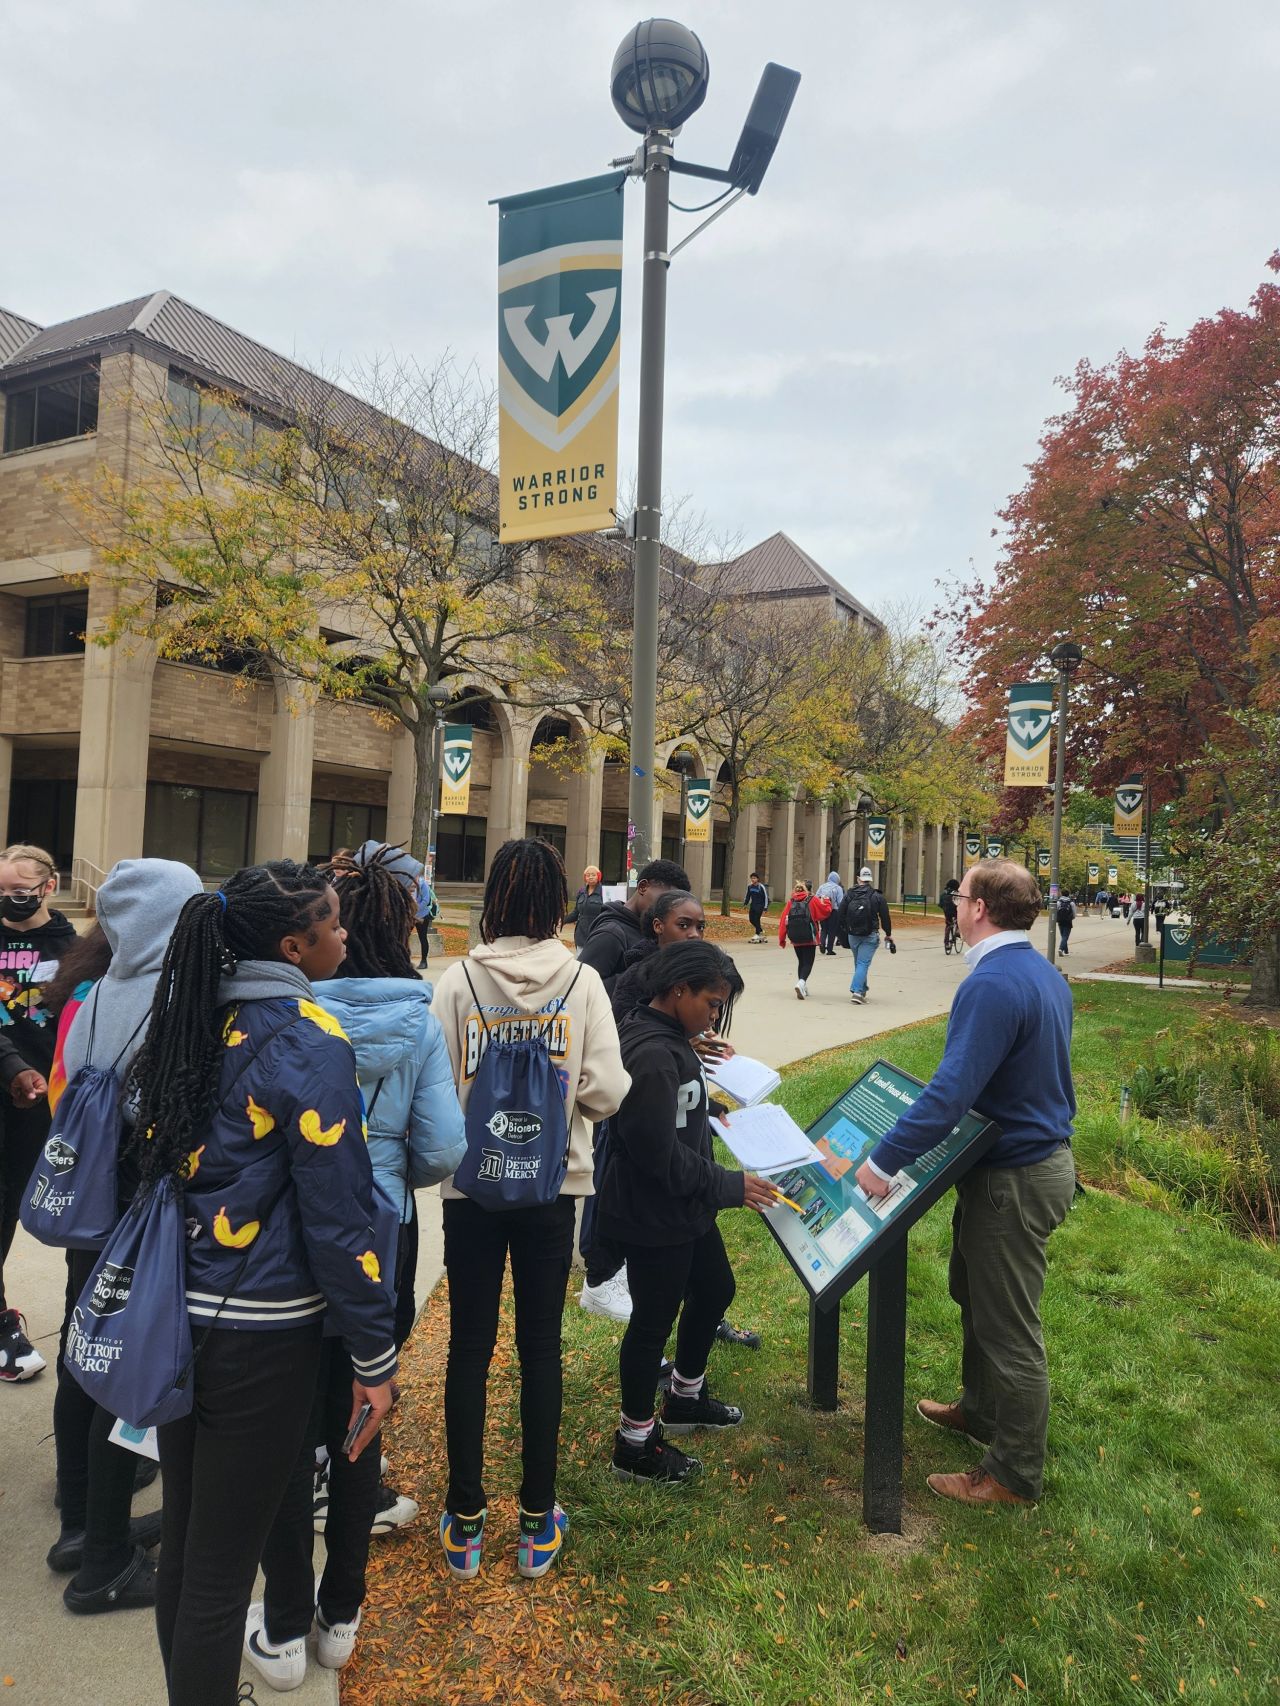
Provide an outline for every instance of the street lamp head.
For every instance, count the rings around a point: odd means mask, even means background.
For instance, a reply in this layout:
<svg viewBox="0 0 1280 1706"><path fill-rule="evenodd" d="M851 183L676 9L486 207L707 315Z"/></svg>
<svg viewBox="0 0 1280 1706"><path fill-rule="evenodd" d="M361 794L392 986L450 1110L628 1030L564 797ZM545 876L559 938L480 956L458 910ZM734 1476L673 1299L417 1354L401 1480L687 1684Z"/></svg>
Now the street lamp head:
<svg viewBox="0 0 1280 1706"><path fill-rule="evenodd" d="M611 95L617 113L631 129L644 133L653 129L676 130L704 103L709 77L708 58L697 35L671 19L651 19L637 25L618 48L611 71Z"/></svg>
<svg viewBox="0 0 1280 1706"><path fill-rule="evenodd" d="M443 682L438 681L427 688L427 698L430 704L438 709L448 704L453 699L453 691Z"/></svg>
<svg viewBox="0 0 1280 1706"><path fill-rule="evenodd" d="M1080 645L1072 641L1064 641L1055 646L1050 655L1050 660L1062 674L1069 675L1079 666L1083 657L1083 651Z"/></svg>

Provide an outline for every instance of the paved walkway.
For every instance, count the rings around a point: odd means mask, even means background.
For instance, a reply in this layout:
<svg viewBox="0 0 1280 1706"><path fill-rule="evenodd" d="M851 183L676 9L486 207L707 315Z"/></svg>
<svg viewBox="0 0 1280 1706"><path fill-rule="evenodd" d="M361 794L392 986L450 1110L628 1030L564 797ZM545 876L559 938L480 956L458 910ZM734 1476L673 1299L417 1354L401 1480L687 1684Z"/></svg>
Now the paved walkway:
<svg viewBox="0 0 1280 1706"><path fill-rule="evenodd" d="M5 1614L0 1627L0 1680L13 1676L0 1706L163 1706L163 1683L151 1614L137 1611L84 1619L67 1613L60 1599L65 1578L50 1575L43 1559L57 1532L51 1411L54 1389L53 1366L63 1305L64 1261L60 1252L43 1249L20 1229L6 1270L8 1293L27 1316L30 1335L51 1367L36 1380L0 1390L4 1446L0 1458L0 1532L4 1537ZM964 970L963 958L942 954L940 921L900 925L899 953L892 957L882 945L871 967L869 1003L859 1008L849 1002L850 955L818 960L804 1003L794 998L795 960L791 948L779 949L775 934L761 945L727 944L746 979L746 991L733 1017L732 1038L738 1049L777 1066L908 1023L945 1013ZM1072 974L1112 962L1128 950L1132 934L1122 922L1085 917L1076 924L1068 967ZM423 1230L417 1289L420 1303L441 1274L439 1195L431 1190L418 1196ZM291 1696L301 1706L336 1702L335 1677L311 1664L306 1685ZM139 1513L159 1502L159 1483L134 1506ZM1033 933L1037 948L1045 947L1047 920ZM264 1683L257 1684L258 1699L273 1698Z"/></svg>

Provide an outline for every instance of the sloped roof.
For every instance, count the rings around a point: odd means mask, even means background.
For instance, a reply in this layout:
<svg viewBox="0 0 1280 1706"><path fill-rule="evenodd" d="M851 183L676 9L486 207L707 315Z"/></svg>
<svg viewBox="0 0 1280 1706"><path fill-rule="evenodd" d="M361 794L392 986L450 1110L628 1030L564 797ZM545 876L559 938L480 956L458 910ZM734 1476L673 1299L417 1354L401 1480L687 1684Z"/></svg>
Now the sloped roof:
<svg viewBox="0 0 1280 1706"><path fill-rule="evenodd" d="M783 532L779 531L724 565L726 572L744 593L762 596L800 595L819 593L832 594L839 602L879 626L879 619L864 605Z"/></svg>
<svg viewBox="0 0 1280 1706"><path fill-rule="evenodd" d="M38 324L11 311L0 308L0 365L4 362L41 330Z"/></svg>

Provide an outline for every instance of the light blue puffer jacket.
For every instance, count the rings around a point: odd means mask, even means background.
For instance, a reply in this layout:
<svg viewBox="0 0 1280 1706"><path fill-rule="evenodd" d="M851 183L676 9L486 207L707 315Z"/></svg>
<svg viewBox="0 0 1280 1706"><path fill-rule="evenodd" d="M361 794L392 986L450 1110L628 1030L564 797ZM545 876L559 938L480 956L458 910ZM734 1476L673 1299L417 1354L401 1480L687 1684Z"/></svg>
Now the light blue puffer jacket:
<svg viewBox="0 0 1280 1706"><path fill-rule="evenodd" d="M465 1153L465 1130L441 1025L431 1012L432 985L395 978L343 978L315 983L315 998L340 1024L352 1044L368 1116L368 1147L375 1177L387 1196L401 1208L402 1219L409 1219L407 1190L438 1183L454 1171Z"/></svg>

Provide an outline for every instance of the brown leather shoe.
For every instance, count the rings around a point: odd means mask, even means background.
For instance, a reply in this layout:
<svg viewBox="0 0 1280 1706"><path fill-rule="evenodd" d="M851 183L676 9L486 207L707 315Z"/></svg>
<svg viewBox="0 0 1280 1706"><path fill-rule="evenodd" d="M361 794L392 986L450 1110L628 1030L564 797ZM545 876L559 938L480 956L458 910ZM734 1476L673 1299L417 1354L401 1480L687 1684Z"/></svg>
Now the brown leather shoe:
<svg viewBox="0 0 1280 1706"><path fill-rule="evenodd" d="M985 1449L989 1446L990 1441L982 1439L969 1431L964 1413L959 1402L946 1404L923 1398L916 1405L918 1415L932 1426L961 1435L975 1445Z"/></svg>
<svg viewBox="0 0 1280 1706"><path fill-rule="evenodd" d="M979 1465L967 1472L948 1474L932 1474L927 1477L927 1484L930 1490L939 1496L967 1504L982 1506L1005 1504L1035 1509L1036 1501L1017 1495L1005 1487Z"/></svg>

